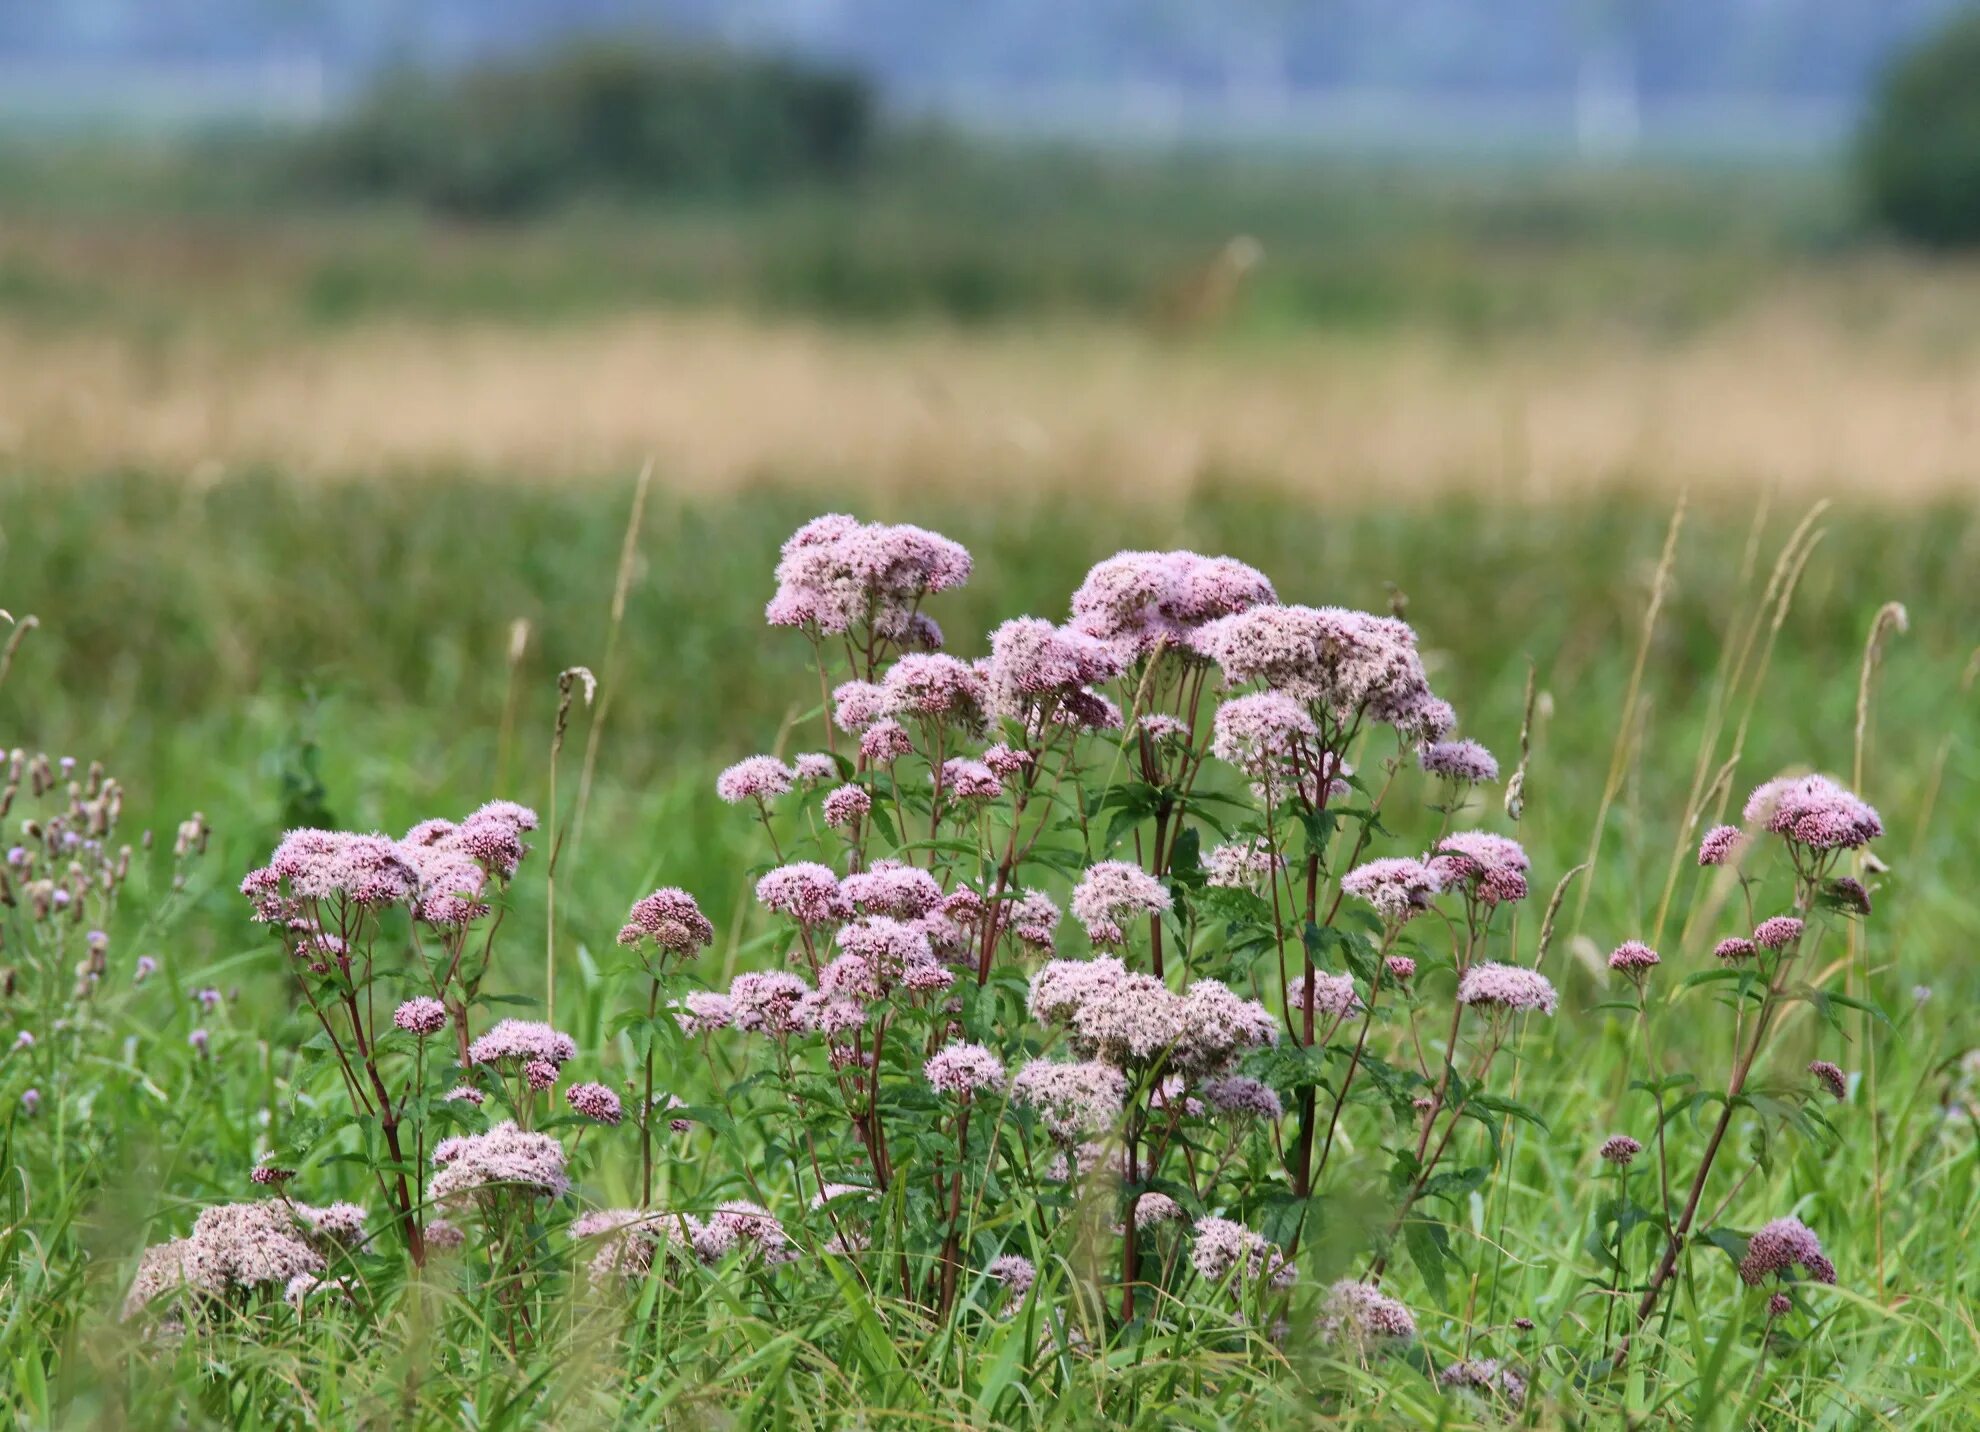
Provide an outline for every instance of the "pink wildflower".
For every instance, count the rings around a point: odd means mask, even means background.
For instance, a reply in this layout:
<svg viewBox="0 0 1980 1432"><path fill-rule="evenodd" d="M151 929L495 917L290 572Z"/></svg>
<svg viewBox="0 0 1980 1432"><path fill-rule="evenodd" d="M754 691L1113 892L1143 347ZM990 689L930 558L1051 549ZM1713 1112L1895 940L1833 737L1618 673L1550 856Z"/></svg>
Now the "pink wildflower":
<svg viewBox="0 0 1980 1432"><path fill-rule="evenodd" d="M1738 826L1721 824L1710 829L1701 840L1697 860L1699 866L1712 867L1725 865L1736 858L1744 843L1744 834Z"/></svg>
<svg viewBox="0 0 1980 1432"><path fill-rule="evenodd" d="M889 764L913 751L911 739L903 726L890 716L877 721L868 727L861 737L860 748L862 755L875 764Z"/></svg>
<svg viewBox="0 0 1980 1432"><path fill-rule="evenodd" d="M1071 903L1074 916L1084 925L1091 941L1099 945L1119 945L1127 939L1121 923L1139 915L1164 913L1172 907L1171 895L1160 882L1129 862L1107 859L1088 868L1073 893Z"/></svg>
<svg viewBox="0 0 1980 1432"><path fill-rule="evenodd" d="M1382 858L1357 866L1341 878L1341 889L1367 902L1391 925L1403 924L1427 908L1441 887L1435 871L1421 861L1408 858Z"/></svg>
<svg viewBox="0 0 1980 1432"><path fill-rule="evenodd" d="M1361 1348L1380 1340L1401 1342L1415 1338L1417 1330L1413 1317L1403 1304L1387 1296L1372 1284L1343 1279L1330 1286L1322 1305L1318 1327L1322 1341Z"/></svg>
<svg viewBox="0 0 1980 1432"><path fill-rule="evenodd" d="M1126 1077L1114 1067L1095 1061L1064 1063L1036 1058L1022 1067L1012 1081L1011 1093L1016 1102L1036 1109L1047 1132L1060 1143L1071 1144L1084 1135L1102 1134L1111 1129L1123 1110L1127 1089Z"/></svg>
<svg viewBox="0 0 1980 1432"><path fill-rule="evenodd" d="M1598 1154L1603 1161L1619 1167L1627 1167L1642 1151L1641 1142L1627 1135L1617 1134L1611 1136L1600 1145Z"/></svg>
<svg viewBox="0 0 1980 1432"><path fill-rule="evenodd" d="M639 938L650 939L664 952L683 957L691 956L714 941L714 930L691 895L676 887L664 887L633 903L628 915L628 921L618 937L621 944L635 944Z"/></svg>
<svg viewBox="0 0 1980 1432"><path fill-rule="evenodd" d="M1234 1291L1260 1283L1275 1289L1287 1288L1296 1280L1297 1270L1279 1247L1242 1225L1220 1217L1209 1216L1196 1220L1190 1262L1199 1276L1216 1285L1232 1278Z"/></svg>
<svg viewBox="0 0 1980 1432"><path fill-rule="evenodd" d="M1048 951L1054 948L1056 929L1062 918L1060 908L1044 892L1035 890L1026 893L1018 902L1010 917L1010 927L1013 934L1024 944Z"/></svg>
<svg viewBox="0 0 1980 1432"><path fill-rule="evenodd" d="M431 1181L428 1195L439 1204L467 1197L512 1188L553 1198L562 1196L569 1188L563 1148L552 1136L520 1130L513 1121L504 1121L482 1134L458 1135L436 1144L431 1157L439 1169Z"/></svg>
<svg viewBox="0 0 1980 1432"><path fill-rule="evenodd" d="M827 794L821 805L821 814L827 825L836 828L853 827L871 811L872 801L868 792L861 786L848 784L839 786Z"/></svg>
<svg viewBox="0 0 1980 1432"><path fill-rule="evenodd" d="M736 976L729 991L734 1027L745 1032L759 1032L780 1038L804 1031L805 1027L796 1012L799 1001L810 991L804 980L786 971L742 973Z"/></svg>
<svg viewBox="0 0 1980 1432"><path fill-rule="evenodd" d="M1753 940L1743 937L1729 937L1719 941L1714 950L1715 956L1721 960L1734 961L1755 957L1759 948Z"/></svg>
<svg viewBox="0 0 1980 1432"><path fill-rule="evenodd" d="M897 860L877 860L868 870L847 877L840 885L844 894L861 915L885 915L900 920L913 920L929 914L940 906L944 897L940 886L929 872Z"/></svg>
<svg viewBox="0 0 1980 1432"><path fill-rule="evenodd" d="M773 869L760 878L756 887L756 897L769 911L786 916L807 927L844 920L851 915L851 902L841 888L838 878L829 867L815 862L797 862Z"/></svg>
<svg viewBox="0 0 1980 1432"><path fill-rule="evenodd" d="M1660 955L1638 940L1628 940L1619 945L1608 958L1608 968L1632 979L1640 979L1660 963Z"/></svg>
<svg viewBox="0 0 1980 1432"><path fill-rule="evenodd" d="M1492 962L1485 962L1470 967L1460 981L1456 997L1460 1004L1504 1009L1510 1011L1538 1011L1552 1016L1557 1006L1557 995L1551 983L1537 972L1523 967Z"/></svg>
<svg viewBox="0 0 1980 1432"><path fill-rule="evenodd" d="M1425 745L1419 751L1419 763L1426 773L1462 784L1491 783L1499 778L1499 765L1488 749L1477 742L1468 739L1441 741Z"/></svg>
<svg viewBox="0 0 1980 1432"><path fill-rule="evenodd" d="M616 1092L601 1083L590 1082L571 1085L566 1092L566 1100L573 1111L596 1122L608 1125L618 1125L622 1118L622 1104Z"/></svg>
<svg viewBox="0 0 1980 1432"><path fill-rule="evenodd" d="M1834 1063L1822 1060L1814 1060L1808 1066L1808 1072L1839 1102L1847 1098L1847 1082L1843 1071Z"/></svg>
<svg viewBox="0 0 1980 1432"><path fill-rule="evenodd" d="M1752 1236L1739 1267L1740 1277L1749 1285L1758 1285L1770 1275L1783 1276L1799 1265L1816 1281L1826 1284L1836 1283L1836 1269L1824 1254L1818 1237L1797 1218L1783 1217L1769 1222Z"/></svg>
<svg viewBox="0 0 1980 1432"><path fill-rule="evenodd" d="M980 1044L951 1043L925 1061L924 1072L929 1082L937 1091L967 1099L986 1090L1002 1088L1007 1077L1003 1062L992 1052Z"/></svg>
<svg viewBox="0 0 1980 1432"><path fill-rule="evenodd" d="M1841 786L1821 775L1773 780L1757 788L1744 807L1744 820L1816 851L1857 848L1884 833L1877 811Z"/></svg>
<svg viewBox="0 0 1980 1432"><path fill-rule="evenodd" d="M1224 843L1212 849L1203 863L1211 887L1259 890L1286 864L1285 858L1275 852L1264 837Z"/></svg>
<svg viewBox="0 0 1980 1432"><path fill-rule="evenodd" d="M1754 942L1761 947L1778 951L1798 941L1804 933L1804 922L1795 916L1774 916L1761 922L1753 934Z"/></svg>
<svg viewBox="0 0 1980 1432"><path fill-rule="evenodd" d="M946 760L942 767L944 796L953 801L987 800L996 798L1002 794L1002 785L995 773L984 762L960 757Z"/></svg>
<svg viewBox="0 0 1980 1432"><path fill-rule="evenodd" d="M984 1271L988 1277L1002 1285L1013 1297L1022 1298L1035 1281L1036 1271L1032 1261L1018 1254L1005 1254L993 1259Z"/></svg>
<svg viewBox="0 0 1980 1432"><path fill-rule="evenodd" d="M429 996L420 996L407 1000L396 1008L393 1023L401 1030L422 1038L438 1032L447 1025L447 1011L441 1000Z"/></svg>
<svg viewBox="0 0 1980 1432"><path fill-rule="evenodd" d="M797 779L794 771L772 755L758 755L749 757L725 769L717 778L716 789L721 799L733 805L750 800L762 801L787 794Z"/></svg>
<svg viewBox="0 0 1980 1432"><path fill-rule="evenodd" d="M469 1063L494 1063L506 1060L545 1062L555 1067L575 1057L577 1048L572 1038L541 1022L504 1019L470 1044L468 1054Z"/></svg>

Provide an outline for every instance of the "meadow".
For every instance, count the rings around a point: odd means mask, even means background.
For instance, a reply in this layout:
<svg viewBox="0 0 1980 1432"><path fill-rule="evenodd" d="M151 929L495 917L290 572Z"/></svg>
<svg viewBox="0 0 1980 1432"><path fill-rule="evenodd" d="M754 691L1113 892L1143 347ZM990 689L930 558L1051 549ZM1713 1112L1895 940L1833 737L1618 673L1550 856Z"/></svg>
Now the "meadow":
<svg viewBox="0 0 1980 1432"><path fill-rule="evenodd" d="M1973 939L1980 525L1962 465L1961 275L1856 254L1779 278L1762 262L1716 290L1716 258L1672 258L1679 288L1715 294L1686 338L1658 337L1554 275L1555 317L1480 334L1438 308L1322 334L1263 285L1226 331L1178 340L1090 306L1026 302L993 319L774 310L759 287L698 311L558 293L546 312L313 312L259 244L217 274L172 213L127 243L143 258L51 286L89 207L75 201L12 252L10 471L0 483L0 601L16 623L0 682L4 743L114 775L131 873L93 926L37 919L17 877L4 954L15 970L5 1062L4 1396L25 1425L1340 1426L1960 1426L1980 1414L1969 1258L1976 1176ZM1249 895L1169 861L1151 807L1051 799L1059 856L1023 879L1061 904L1105 855L1158 867L1179 909L1158 919L1172 959L1290 1016L1278 1048L1244 1057L1288 1109L1282 1138L1206 1123L1182 1142L1230 1173L1052 1183L1026 1165L1053 1147L1040 1112L985 1086L964 1233L936 1200L959 1109L929 1094L918 1049L877 1063L906 1177L856 1247L819 1183L869 1181L873 1126L850 1133L822 1054L733 1029L683 1039L657 1003L800 960L757 881L788 858L842 859L813 790L762 823L717 792L717 773L761 751L789 759L827 741L811 644L764 621L783 542L823 511L935 529L974 557L968 581L927 598L952 654L975 659L1007 617L1067 618L1088 570L1120 551L1226 553L1269 577L1280 601L1406 617L1427 679L1501 771L1459 791L1357 739L1351 794L1385 856L1427 856L1456 827L1517 837L1531 889L1501 910L1452 869L1440 916L1308 922L1290 956L1359 980L1374 1037L1364 1064L1349 1021L1314 1075ZM310 1005L326 988L259 925L238 887L294 827L397 832L500 799L534 808L529 854L490 890L495 958L458 1013L481 1036L505 1018L550 1021L578 1051L553 1094L494 1058L483 1110L412 1096L408 1127L474 1136L504 1108L564 1145L569 1194L477 1193L463 1253L412 1266L388 1185L436 1167L386 1155ZM1824 771L1878 807L1883 834L1830 871L1866 882L1867 916L1809 897L1810 939L1744 1102L1711 1099L1764 991L1715 953L1739 894L1696 848L1763 781ZM1559 1001L1457 1079L1466 1152L1396 1240L1391 1160L1442 1061L1396 1107L1366 1068L1407 1083L1414 1010L1434 1051L1467 957L1444 938L1476 916L1490 957L1541 968ZM141 1250L187 1234L200 1210L270 1194L366 1206L363 1243L314 1255L325 1286L297 1297L240 1278L131 1312ZM933 1051L951 1020L1012 1064L1059 1047L1022 1012L1040 953L1013 949L951 1015L916 1008ZM575 1216L650 1205L708 1219L737 1198L771 1209L794 1257L745 1220L738 1250L663 1255L623 1221L573 1236ZM1726 1151L1654 1318L1632 1321L1667 1237L1646 1167L1686 1183L1723 1107ZM1736 1271L1752 1232L1790 1215L1818 1233L1834 1286L1805 1264L1781 1314ZM1310 365L1418 400L1388 421L1443 434L1384 447L1362 398L1312 429L1243 404L1303 410ZM438 238L373 215L361 232L448 273L457 240L505 275L529 252L571 253L551 232ZM943 830L917 754L883 781L839 733L831 785ZM1299 1277L1215 1276L1189 1254L1221 1216L1267 1232ZM1123 1189L1184 1204L1197 1232L1153 1226L1126 1315L1115 1221ZM1190 851L1254 833L1243 775L1209 760ZM713 929L620 945L632 902L661 886L689 891ZM1406 1342L1344 1319L1331 1285L1371 1273L1413 1320ZM1297 1189L1288 1150L1314 1091L1341 1106L1319 1184ZM994 871L961 821L902 852L972 887ZM653 1064L679 1109L590 1123L564 1091L592 1080L634 1107ZM968 380L891 423L847 410L941 363ZM380 1028L420 967L397 911L381 916ZM1458 421L1447 393L1533 391L1532 436L1508 439L1501 406ZM1078 915L1061 922L1059 957L1154 955ZM1067 441L1045 461L985 412L984 391ZM1336 886L1360 846L1313 812L1303 834ZM1690 373L1691 404L1641 406L1642 362ZM1591 406L1577 379L1624 395L1579 451L1561 430ZM1148 1053L1120 1058L1140 1108L1174 1103ZM1619 1133L1648 1145L1624 1199L1599 1147ZM1656 271L1580 237L1573 273ZM1407 997L1369 962L1379 940L1422 966ZM1753 829L1756 882L1782 906L1775 837ZM1659 949L1641 1017L1622 945ZM459 404L465 350L494 372L481 402ZM1087 735L1098 801L1119 735ZM293 373L285 398L243 393L272 368ZM1817 1058L1840 1066L1839 1103L1804 1071ZM204 415L160 434L146 402ZM1142 688L1118 675L1106 689L1131 717ZM1850 374L1874 396L1817 407ZM762 357L799 347L798 377Z"/></svg>

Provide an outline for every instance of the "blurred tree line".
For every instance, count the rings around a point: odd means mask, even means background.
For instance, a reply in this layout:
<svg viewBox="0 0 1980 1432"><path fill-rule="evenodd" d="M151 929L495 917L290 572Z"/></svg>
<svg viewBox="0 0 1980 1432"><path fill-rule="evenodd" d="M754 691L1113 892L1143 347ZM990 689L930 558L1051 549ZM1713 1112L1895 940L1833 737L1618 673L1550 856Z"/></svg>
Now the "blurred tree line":
<svg viewBox="0 0 1980 1432"><path fill-rule="evenodd" d="M1875 215L1905 239L1940 248L1980 245L1980 7L1968 7L1932 36L1895 61L1882 80L1859 145L1858 162L1863 189Z"/></svg>
<svg viewBox="0 0 1980 1432"><path fill-rule="evenodd" d="M876 101L869 84L857 75L809 62L596 40L529 61L487 66L445 76L409 71L390 74L342 121L308 139L300 176L308 183L348 194L411 197L446 212L489 217L526 215L583 195L738 194L809 180L843 180L859 172L869 159L876 130Z"/></svg>

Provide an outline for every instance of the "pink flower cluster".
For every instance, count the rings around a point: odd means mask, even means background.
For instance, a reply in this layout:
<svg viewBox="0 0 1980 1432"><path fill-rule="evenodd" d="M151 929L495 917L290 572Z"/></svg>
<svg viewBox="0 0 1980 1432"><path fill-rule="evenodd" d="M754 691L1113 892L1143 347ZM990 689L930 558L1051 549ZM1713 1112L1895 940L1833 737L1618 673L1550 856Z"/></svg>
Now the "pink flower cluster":
<svg viewBox="0 0 1980 1432"><path fill-rule="evenodd" d="M522 1063L539 1062L560 1066L576 1056L576 1045L571 1037L542 1022L511 1019L503 1019L469 1045L468 1056L470 1063L478 1064L511 1061Z"/></svg>
<svg viewBox="0 0 1980 1432"><path fill-rule="evenodd" d="M1077 710L1100 696L1093 689L1119 676L1124 662L1121 650L1075 627L1059 627L1041 618L1023 617L1004 622L990 634L990 655L984 669L987 703L991 716L1016 722L1034 740L1046 734L1064 710Z"/></svg>
<svg viewBox="0 0 1980 1432"><path fill-rule="evenodd" d="M1767 1223L1752 1236L1739 1267L1740 1277L1749 1285L1758 1285L1770 1276L1784 1276L1799 1265L1817 1282L1833 1285L1837 1279L1835 1267L1824 1254L1818 1237L1795 1217L1782 1217Z"/></svg>
<svg viewBox="0 0 1980 1432"><path fill-rule="evenodd" d="M1405 736L1420 741L1440 741L1455 722L1449 706L1431 694L1416 647L1416 633L1402 620L1334 607L1260 605L1208 624L1195 637L1198 650L1215 661L1233 687L1257 683L1289 697L1344 728L1360 716L1397 727Z"/></svg>
<svg viewBox="0 0 1980 1432"><path fill-rule="evenodd" d="M687 958L713 942L714 930L691 895L676 887L665 887L654 891L631 905L626 924L618 934L618 944L633 945L643 939L650 940L663 952Z"/></svg>
<svg viewBox="0 0 1980 1432"><path fill-rule="evenodd" d="M930 1084L939 1092L967 1099L986 1091L1003 1088L1007 1078L1003 1061L981 1044L957 1042L949 1044L928 1059L924 1066L924 1073Z"/></svg>
<svg viewBox="0 0 1980 1432"><path fill-rule="evenodd" d="M1102 957L1085 961L1053 960L1033 975L1027 1005L1035 1019L1069 1026L1076 1048L1087 1057L1118 1066L1167 1064L1173 1069L1201 1074L1222 1072L1242 1050L1275 1042L1279 1027L1269 1011L1254 1001L1244 1000L1214 979L1197 980L1179 995L1152 976L1128 972L1118 958Z"/></svg>
<svg viewBox="0 0 1980 1432"><path fill-rule="evenodd" d="M1229 557L1205 557L1189 551L1154 552L1124 551L1095 565L1072 596L1072 628L1109 644L1124 663L1146 658L1160 649L1186 659L1199 656L1195 640L1206 624L1278 600L1272 584L1262 573Z"/></svg>
<svg viewBox="0 0 1980 1432"><path fill-rule="evenodd" d="M1469 1006L1481 1006L1515 1012L1538 1011L1551 1016L1556 1010L1558 998L1552 983L1537 972L1524 967L1484 961L1468 969L1460 980L1457 993L1458 1003Z"/></svg>
<svg viewBox="0 0 1980 1432"><path fill-rule="evenodd" d="M1281 1248L1241 1224L1220 1217L1208 1216L1196 1220L1190 1262L1199 1276L1216 1285L1231 1279L1233 1293L1241 1293L1246 1286L1285 1289L1297 1280L1297 1269Z"/></svg>
<svg viewBox="0 0 1980 1432"><path fill-rule="evenodd" d="M504 1121L483 1133L452 1136L434 1145L431 1158L438 1170L429 1183L429 1197L438 1204L512 1189L531 1196L561 1197L570 1187L563 1148L552 1136L522 1130L512 1121Z"/></svg>
<svg viewBox="0 0 1980 1432"><path fill-rule="evenodd" d="M1500 767L1490 751L1476 741L1465 739L1430 742L1421 747L1418 754L1419 764L1426 773L1462 784L1478 784L1496 782Z"/></svg>
<svg viewBox="0 0 1980 1432"><path fill-rule="evenodd" d="M1360 1349L1379 1340L1406 1341L1415 1338L1417 1331L1413 1317L1402 1303L1385 1295L1375 1285L1343 1278L1329 1287L1321 1306L1318 1328L1322 1341L1329 1343L1345 1343Z"/></svg>
<svg viewBox="0 0 1980 1432"><path fill-rule="evenodd" d="M1428 863L1443 890L1464 887L1471 897L1488 906L1524 899L1528 892L1526 873L1531 863L1520 843L1510 838L1480 831L1454 833L1439 841Z"/></svg>
<svg viewBox="0 0 1980 1432"><path fill-rule="evenodd" d="M1441 890L1441 883L1435 871L1422 861L1409 858L1384 858L1368 862L1349 871L1340 881L1342 890L1367 902L1392 926L1404 923L1428 908L1432 898Z"/></svg>
<svg viewBox="0 0 1980 1432"><path fill-rule="evenodd" d="M1072 894L1071 907L1074 915L1086 929L1090 940L1096 945L1115 946L1126 942L1125 923L1137 916L1164 913L1172 907L1172 898L1162 883L1135 864L1119 860L1103 860L1089 867Z"/></svg>
<svg viewBox="0 0 1980 1432"><path fill-rule="evenodd" d="M1756 789L1743 808L1746 822L1782 836L1791 842L1818 851L1859 848L1884 833L1878 812L1852 793L1822 775L1772 780Z"/></svg>
<svg viewBox="0 0 1980 1432"><path fill-rule="evenodd" d="M1103 1134L1111 1130L1124 1108L1128 1082L1119 1069L1100 1061L1060 1062L1036 1058L1023 1066L1012 1080L1011 1094L1018 1103L1036 1110L1047 1133L1063 1144L1074 1144L1083 1136Z"/></svg>
<svg viewBox="0 0 1980 1432"><path fill-rule="evenodd" d="M805 524L784 545L776 571L777 589L765 612L769 624L840 635L867 627L876 638L905 647L934 647L940 644L939 630L918 608L927 595L962 586L973 568L969 553L959 543L912 525L862 524L846 514L827 514Z"/></svg>
<svg viewBox="0 0 1980 1432"><path fill-rule="evenodd" d="M1208 885L1213 887L1258 890L1267 886L1276 873L1286 865L1285 857L1276 853L1264 837L1223 843L1212 849L1203 861Z"/></svg>

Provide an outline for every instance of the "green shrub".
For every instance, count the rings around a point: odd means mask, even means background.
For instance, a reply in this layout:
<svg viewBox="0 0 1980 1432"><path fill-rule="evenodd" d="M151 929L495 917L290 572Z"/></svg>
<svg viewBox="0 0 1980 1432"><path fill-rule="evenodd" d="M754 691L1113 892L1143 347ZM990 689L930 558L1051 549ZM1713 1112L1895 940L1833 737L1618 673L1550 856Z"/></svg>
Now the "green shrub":
<svg viewBox="0 0 1980 1432"><path fill-rule="evenodd" d="M1861 141L1859 161L1861 179L1872 211L1904 238L1939 248L1980 244L1980 9L1967 8L1936 34L1896 61L1882 82Z"/></svg>
<svg viewBox="0 0 1980 1432"><path fill-rule="evenodd" d="M873 95L864 81L850 74L779 60L617 43L591 43L527 65L487 67L449 78L403 73L383 80L348 119L314 140L306 177L339 191L412 197L447 211L478 216L503 216L538 211L581 195L639 196L749 193L810 179L843 179L863 167L875 128Z"/></svg>

